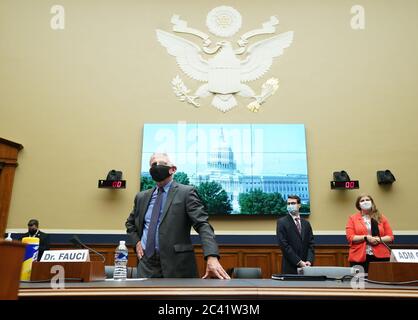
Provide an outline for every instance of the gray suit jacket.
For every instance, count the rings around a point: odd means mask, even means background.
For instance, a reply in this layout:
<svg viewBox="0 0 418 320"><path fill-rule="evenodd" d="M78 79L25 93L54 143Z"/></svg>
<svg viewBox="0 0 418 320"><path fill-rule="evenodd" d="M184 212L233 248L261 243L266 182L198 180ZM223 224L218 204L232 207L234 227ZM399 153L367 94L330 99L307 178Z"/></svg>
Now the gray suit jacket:
<svg viewBox="0 0 418 320"><path fill-rule="evenodd" d="M209 256L219 256L218 246L215 240L214 230L208 221L208 215L194 187L180 184L173 181L168 193L166 202L162 212L161 221L159 228L159 241L160 257L163 275L165 278L192 278L198 276L193 246L191 242L190 232L192 226L200 236L205 258ZM140 192L136 195L133 209L126 222L127 232L134 246L141 239L144 225L144 218L154 189L144 191Z"/></svg>

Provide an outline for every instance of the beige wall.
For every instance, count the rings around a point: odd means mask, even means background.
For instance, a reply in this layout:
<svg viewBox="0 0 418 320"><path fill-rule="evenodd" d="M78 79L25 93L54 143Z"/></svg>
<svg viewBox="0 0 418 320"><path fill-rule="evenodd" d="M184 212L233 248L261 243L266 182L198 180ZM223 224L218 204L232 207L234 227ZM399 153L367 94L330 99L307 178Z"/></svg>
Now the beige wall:
<svg viewBox="0 0 418 320"><path fill-rule="evenodd" d="M414 0L390 1L290 1L136 1L63 0L57 1L1 0L0 8L0 136L23 144L16 173L8 229L24 228L29 218L38 217L44 229L122 230L139 186L142 129L144 123L181 121L207 123L305 123L307 135L308 164L313 226L316 231L343 230L348 215L354 212L354 200L359 192L371 193L395 230L418 230L416 207L418 142L417 110L418 56L418 2ZM243 27L238 34L258 27L272 14L280 18L279 32L291 30L295 32L294 42L274 64L266 77L251 84L256 91L268 77L278 77L281 85L278 91L256 115L244 108L249 100L240 100L240 106L225 114L210 106L210 99L206 99L198 109L176 100L170 86L171 79L179 72L174 60L156 40L155 28L169 30L171 14L177 13L193 27L206 31L205 21L207 12L217 5L230 4L242 13ZM274 219L234 217L212 219L217 232L275 232ZM332 171L346 169L352 178L360 180L360 191L337 192L329 189ZM122 169L128 184L127 190L100 190L96 183L112 168ZM363 4L366 10L366 30L356 32L350 28L350 7L355 4ZM66 29L59 32L50 29L50 7L57 3L64 5L66 12ZM398 180L389 191L380 187L376 183L376 170L390 168ZM182 76L190 88L197 88L197 83Z"/></svg>

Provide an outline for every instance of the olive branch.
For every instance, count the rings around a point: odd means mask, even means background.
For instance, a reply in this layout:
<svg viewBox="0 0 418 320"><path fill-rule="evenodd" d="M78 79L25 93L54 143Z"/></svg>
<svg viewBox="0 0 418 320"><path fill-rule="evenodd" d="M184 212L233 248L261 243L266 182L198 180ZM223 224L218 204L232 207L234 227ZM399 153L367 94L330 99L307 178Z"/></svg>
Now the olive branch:
<svg viewBox="0 0 418 320"><path fill-rule="evenodd" d="M200 107L200 103L196 102L197 96L191 96L187 94L191 91L186 87L186 86L178 74L171 82L173 90L175 94L179 99L180 101L187 102L195 106L196 107Z"/></svg>

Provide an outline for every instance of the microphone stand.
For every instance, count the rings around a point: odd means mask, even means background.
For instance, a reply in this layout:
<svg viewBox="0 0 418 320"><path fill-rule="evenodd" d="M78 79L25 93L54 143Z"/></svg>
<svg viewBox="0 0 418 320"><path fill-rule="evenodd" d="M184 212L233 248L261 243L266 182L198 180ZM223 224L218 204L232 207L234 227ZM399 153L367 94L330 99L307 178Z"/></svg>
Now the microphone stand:
<svg viewBox="0 0 418 320"><path fill-rule="evenodd" d="M101 257L103 262L105 262L105 258L102 254L91 248L82 243L80 239L76 236L73 236L73 239L69 240L73 243L81 246L88 250L93 252Z"/></svg>
<svg viewBox="0 0 418 320"><path fill-rule="evenodd" d="M392 251L392 250L382 239L380 235L379 234L380 243L382 243L388 250L390 254Z"/></svg>

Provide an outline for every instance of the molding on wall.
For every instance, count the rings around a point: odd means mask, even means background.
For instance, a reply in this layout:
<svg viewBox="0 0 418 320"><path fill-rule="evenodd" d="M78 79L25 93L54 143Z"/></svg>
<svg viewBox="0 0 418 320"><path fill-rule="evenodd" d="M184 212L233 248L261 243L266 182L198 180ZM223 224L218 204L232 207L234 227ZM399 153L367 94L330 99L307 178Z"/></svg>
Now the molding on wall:
<svg viewBox="0 0 418 320"><path fill-rule="evenodd" d="M82 242L91 245L112 245L119 243L120 240L125 240L129 245L133 245L126 233L120 232L111 234L107 233L87 233L84 229L84 233L72 232L66 229L64 233L53 233L48 230L44 230L49 234L51 244L69 244L73 235L78 235ZM275 234L241 234L217 234L216 239L219 245L251 245L277 245L277 238ZM314 240L316 245L330 245L347 246L347 240L345 234L325 234L321 235L316 233L314 235ZM403 246L401 245L408 246L418 244L418 235L415 230L413 234L399 234L395 232L395 240L394 245ZM200 237L195 234L191 234L191 240L193 244L197 245L201 243ZM24 232L12 232L12 239L19 240Z"/></svg>

